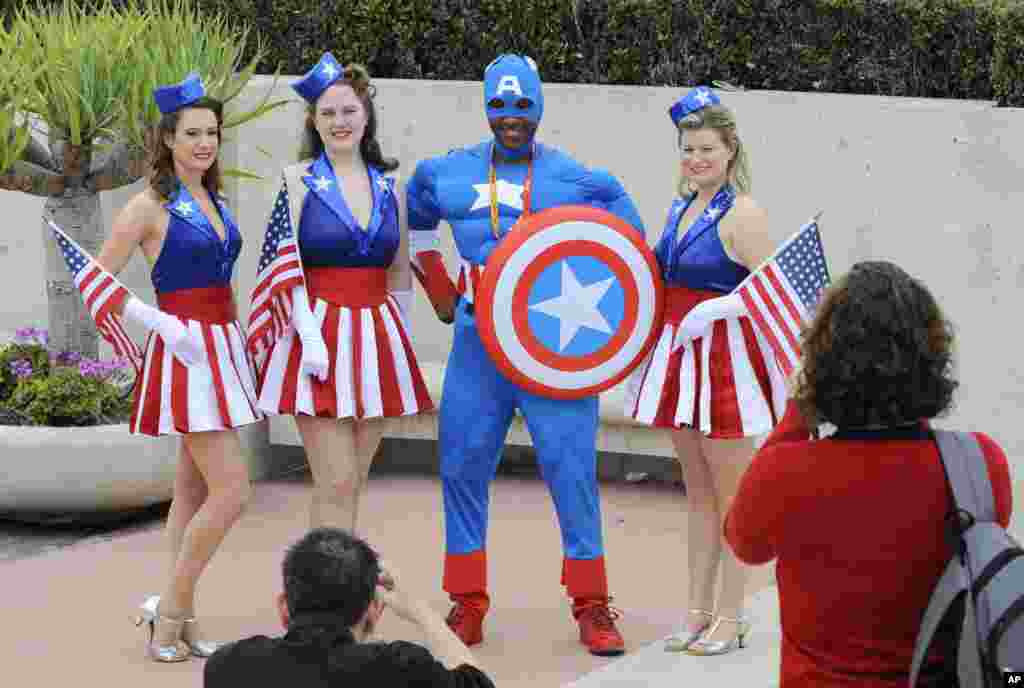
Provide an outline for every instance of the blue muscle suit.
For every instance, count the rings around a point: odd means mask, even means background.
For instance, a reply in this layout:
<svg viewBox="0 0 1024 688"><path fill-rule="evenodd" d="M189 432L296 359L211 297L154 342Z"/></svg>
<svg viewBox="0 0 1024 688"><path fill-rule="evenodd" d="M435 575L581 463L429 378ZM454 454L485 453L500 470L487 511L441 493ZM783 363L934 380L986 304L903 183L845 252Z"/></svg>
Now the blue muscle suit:
<svg viewBox="0 0 1024 688"><path fill-rule="evenodd" d="M506 435L516 409L522 413L535 447L543 479L551 491L561 529L564 555L562 581L573 599L605 598L607 593L596 469L597 396L576 400L557 400L534 395L514 385L498 371L481 343L474 317L474 297L481 272L490 254L524 211L523 189L530 174L529 212L578 203L609 210L643 232L639 213L620 183L606 171L590 170L558 150L531 141L517 150L508 150L497 138L420 163L408 185L408 212L414 268L434 304L458 291L453 347L447 365L441 401L439 436L446 530L444 589L452 595L486 593L486 534L488 518L489 484L495 475ZM531 60L517 56L501 56L485 73L485 101L492 104L501 97L503 108L488 106L489 119L505 114L538 122L544 108L540 80ZM437 250L437 227L442 219L451 225L460 260L458 287L451 284ZM498 238L492 225L491 196L497 200ZM517 96L527 95L531 108L512 108ZM494 152L502 154L495 166L495 185L488 183Z"/></svg>

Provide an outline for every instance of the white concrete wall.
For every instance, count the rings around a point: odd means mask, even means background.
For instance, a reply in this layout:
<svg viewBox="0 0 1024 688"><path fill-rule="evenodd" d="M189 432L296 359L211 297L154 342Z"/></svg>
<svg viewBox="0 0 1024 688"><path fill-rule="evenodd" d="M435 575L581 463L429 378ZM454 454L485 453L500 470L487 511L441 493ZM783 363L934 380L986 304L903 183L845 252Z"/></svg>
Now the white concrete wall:
<svg viewBox="0 0 1024 688"><path fill-rule="evenodd" d="M1024 277L1024 242L1019 227L1024 201L1024 111L993 108L988 102L769 92L723 93L739 115L741 133L752 154L755 198L769 211L773 233L780 241L821 208L825 246L834 275L861 259L884 258L897 262L932 288L957 328L960 389L957 407L947 424L988 431L1007 450L1019 478L1024 476L1024 428L1019 411L1024 404L1024 364L1017 356ZM665 111L683 89L548 84L540 140L562 148L586 163L608 168L621 179L641 210L652 245L660 232L676 181L675 134ZM377 81L381 141L385 154L399 157L403 174L411 174L417 160L488 137L479 82ZM240 295L251 289L268 211L276 192L279 167L294 160L303 110L297 102L230 134L238 151L226 151L239 165L266 177L266 182L241 182L235 203L246 244L235 274ZM45 320L40 221L41 200L10 192L0 192L7 231L0 234L0 332ZM423 360L443 360L450 344L450 329L438 323L421 292L413 316L415 346ZM136 256L125 275L128 285L151 297L144 260ZM249 85L244 98L252 103L271 81L262 76ZM121 204L135 188L106 195L105 213ZM278 84L275 96L292 97L285 78ZM450 258L453 245L445 230L445 245Z"/></svg>

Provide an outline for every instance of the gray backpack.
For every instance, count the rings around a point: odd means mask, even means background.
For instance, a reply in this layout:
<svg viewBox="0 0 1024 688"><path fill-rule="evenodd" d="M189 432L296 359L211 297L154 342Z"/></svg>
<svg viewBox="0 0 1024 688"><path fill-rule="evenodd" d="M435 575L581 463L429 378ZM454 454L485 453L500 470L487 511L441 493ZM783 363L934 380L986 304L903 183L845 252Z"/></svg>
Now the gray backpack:
<svg viewBox="0 0 1024 688"><path fill-rule="evenodd" d="M909 681L910 688L917 688L920 670L937 630L950 624L955 628L957 655L956 673L961 688L987 688L1004 685L1002 672L1024 668L1024 550L996 521L993 493L988 477L987 464L976 438L971 434L935 430L935 435L953 497L954 509L945 519L955 551L933 592L918 632Z"/></svg>

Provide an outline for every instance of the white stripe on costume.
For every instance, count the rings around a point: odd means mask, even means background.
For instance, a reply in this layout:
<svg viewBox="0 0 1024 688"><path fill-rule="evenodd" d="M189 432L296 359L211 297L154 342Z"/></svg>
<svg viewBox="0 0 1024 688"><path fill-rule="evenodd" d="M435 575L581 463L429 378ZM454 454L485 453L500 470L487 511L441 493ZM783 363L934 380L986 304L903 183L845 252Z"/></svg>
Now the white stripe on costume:
<svg viewBox="0 0 1024 688"><path fill-rule="evenodd" d="M350 417L356 414L355 398L352 392L355 388L353 376L352 355L351 344L353 340L353 333L352 310L347 308L340 308L339 312L337 338L339 345L336 351L336 362L335 385L336 405L340 417Z"/></svg>
<svg viewBox="0 0 1024 688"><path fill-rule="evenodd" d="M414 411L417 405L410 366L398 327L390 309L382 308L381 312L395 364L395 373L402 400L403 411L407 413ZM389 295L396 313L399 309L397 303L393 297Z"/></svg>
<svg viewBox="0 0 1024 688"><path fill-rule="evenodd" d="M694 347L690 345L684 349L680 367L680 393L675 416L675 423L685 423L692 426L694 420L693 415L697 392L696 383L696 368Z"/></svg>
<svg viewBox="0 0 1024 688"><path fill-rule="evenodd" d="M298 340L297 333L290 327L272 344L270 357L265 363L266 368L264 375L267 381L285 378L287 369L287 365L292 347L297 345ZM264 384L259 397L259 407L261 411L268 413L274 413L281 403L282 385Z"/></svg>
<svg viewBox="0 0 1024 688"><path fill-rule="evenodd" d="M777 420L781 420L788 400L788 390L785 377L777 361L774 350L768 340L762 333L758 327L753 327L759 348L763 355L768 372L771 385L771 404Z"/></svg>
<svg viewBox="0 0 1024 688"><path fill-rule="evenodd" d="M711 432L711 408L710 355L715 335L714 324L710 335L702 338L701 351L701 373L699 405L700 427L701 432L707 433Z"/></svg>
<svg viewBox="0 0 1024 688"><path fill-rule="evenodd" d="M374 325L373 308L362 308L358 310L360 315L362 368L361 373L363 412L366 417L375 417L383 414L383 407L380 384L380 372L376 332Z"/></svg>
<svg viewBox="0 0 1024 688"><path fill-rule="evenodd" d="M251 370L245 352L244 337L238 322L231 322L226 329L227 340L233 365L233 369L241 379L242 387L250 411L256 411L256 399L254 379L253 374L244 374Z"/></svg>
<svg viewBox="0 0 1024 688"><path fill-rule="evenodd" d="M772 428L772 410L762 391L751 361L752 352L748 351L739 319L727 319L730 355L733 369L733 375L737 382L735 389L742 423L745 433L754 434L763 434Z"/></svg>
<svg viewBox="0 0 1024 688"><path fill-rule="evenodd" d="M314 414L313 388L312 386L313 376L301 374L301 357L298 366L298 377L296 387L296 395L295 406L296 410L310 415ZM323 324L327 309L327 303L318 299L313 305L311 312L322 333ZM301 342L296 335L292 345L301 348Z"/></svg>
<svg viewBox="0 0 1024 688"><path fill-rule="evenodd" d="M635 392L638 401L636 419L645 423L652 423L658 408L662 390L668 370L668 361L671 354L671 348L672 336L674 328L670 325L665 325L655 347L645 371L641 371L641 386ZM632 408L628 412L632 415Z"/></svg>
<svg viewBox="0 0 1024 688"><path fill-rule="evenodd" d="M172 410L171 393L173 387L172 370L173 356L165 341L162 347L161 357L154 361L155 365L159 365L161 369L160 406L158 430L159 434L169 434L175 432Z"/></svg>

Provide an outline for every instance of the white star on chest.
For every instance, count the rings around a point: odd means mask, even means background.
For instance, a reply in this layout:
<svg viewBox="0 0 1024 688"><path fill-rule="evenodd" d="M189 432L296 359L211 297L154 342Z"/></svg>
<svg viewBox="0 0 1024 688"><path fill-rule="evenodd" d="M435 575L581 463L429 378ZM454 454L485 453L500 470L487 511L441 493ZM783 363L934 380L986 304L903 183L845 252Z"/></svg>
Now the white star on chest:
<svg viewBox="0 0 1024 688"><path fill-rule="evenodd" d="M581 327L587 327L606 334L611 334L612 330L608 322L598 309L598 305L614 281L614 276L586 286L581 285L567 261L563 261L561 276L561 295L532 305L529 310L534 310L556 318L560 320L559 343L559 353L566 348Z"/></svg>
<svg viewBox="0 0 1024 688"><path fill-rule="evenodd" d="M191 214L192 210L192 204L184 201L180 201L175 207L176 211L186 216Z"/></svg>
<svg viewBox="0 0 1024 688"><path fill-rule="evenodd" d="M495 184L498 203L522 211L523 207L523 200L524 186L499 179ZM469 212L490 206L490 183L473 184L477 197Z"/></svg>
<svg viewBox="0 0 1024 688"><path fill-rule="evenodd" d="M316 191L321 192L325 191L329 188L332 183L332 181L324 176L321 176L313 181L316 188Z"/></svg>

